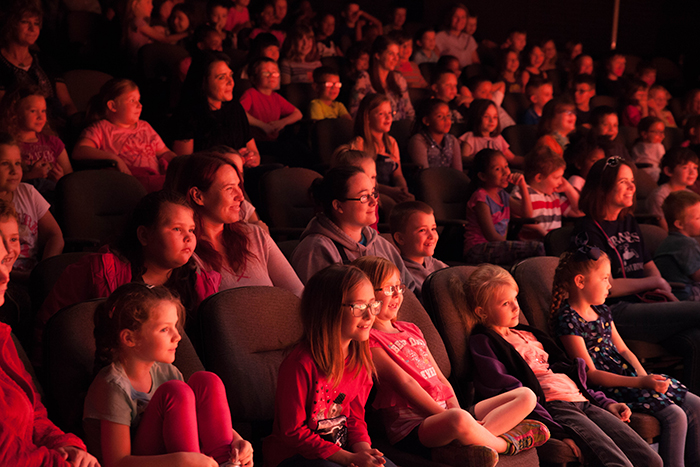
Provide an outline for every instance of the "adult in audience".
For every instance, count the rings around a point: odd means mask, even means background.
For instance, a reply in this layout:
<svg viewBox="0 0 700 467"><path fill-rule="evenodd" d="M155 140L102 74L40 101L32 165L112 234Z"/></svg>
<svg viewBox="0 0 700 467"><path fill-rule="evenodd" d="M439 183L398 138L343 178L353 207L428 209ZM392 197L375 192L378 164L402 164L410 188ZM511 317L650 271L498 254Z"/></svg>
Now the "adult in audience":
<svg viewBox="0 0 700 467"><path fill-rule="evenodd" d="M190 154L195 151L204 150L217 145L225 145L237 149L243 158L246 167L254 167L260 165L260 156L255 141L251 136L249 124L244 110L240 103L233 99L233 73L229 66L229 58L222 53L204 52L193 60L183 87L181 102L174 118L173 138L174 136L173 151L179 155Z"/></svg>
<svg viewBox="0 0 700 467"><path fill-rule="evenodd" d="M225 158L211 154L193 154L182 166L176 185L177 191L186 196L195 213L197 228L197 256L205 269L218 272L222 275L221 290L245 286L274 286L284 288L301 297L303 285L276 244L261 227L241 221L241 204L244 199L240 175L235 165Z"/></svg>

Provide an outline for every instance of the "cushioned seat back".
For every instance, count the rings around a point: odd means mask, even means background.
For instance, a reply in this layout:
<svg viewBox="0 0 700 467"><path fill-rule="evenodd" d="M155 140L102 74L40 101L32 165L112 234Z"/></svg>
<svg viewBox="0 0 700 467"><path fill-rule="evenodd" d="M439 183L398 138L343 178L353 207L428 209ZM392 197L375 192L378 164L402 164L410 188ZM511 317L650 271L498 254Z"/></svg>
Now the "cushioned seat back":
<svg viewBox="0 0 700 467"><path fill-rule="evenodd" d="M137 203L146 193L145 188L136 178L113 170L87 170L68 174L59 180L56 191L58 221L65 239L93 239L102 243L120 233Z"/></svg>
<svg viewBox="0 0 700 467"><path fill-rule="evenodd" d="M312 130L312 144L314 152L319 162L324 166L328 166L332 165L331 157L334 151L338 146L349 143L353 137L353 121L345 118L338 118L336 119L325 119L314 122Z"/></svg>
<svg viewBox="0 0 700 467"><path fill-rule="evenodd" d="M560 228L552 230L545 236L544 243L547 256L554 256L558 257L566 251L567 251L571 242L571 236L574 228L574 224L567 224Z"/></svg>
<svg viewBox="0 0 700 467"><path fill-rule="evenodd" d="M31 272L29 280L29 288L32 292L31 296L32 302L32 311L36 314L46 298L53 288L56 282L67 266L76 262L87 253L83 252L76 252L72 253L66 253L51 257L41 261L37 264Z"/></svg>
<svg viewBox="0 0 700 467"><path fill-rule="evenodd" d="M517 124L504 128L502 134L503 138L507 141L510 146L510 150L517 155L524 156L530 152L534 147L537 141L537 125L531 125Z"/></svg>
<svg viewBox="0 0 700 467"><path fill-rule="evenodd" d="M46 403L52 421L65 431L78 434L82 432L82 419L84 398L93 379L95 345L93 333L95 308L106 299L97 299L70 306L60 311L48 321L44 335L44 367ZM193 373L204 368L184 331L177 350L175 364L186 379Z"/></svg>
<svg viewBox="0 0 700 467"><path fill-rule="evenodd" d="M410 290L406 290L403 303L398 313L398 320L410 322L419 327L425 338L430 351L445 377L449 377L451 372L451 365L442 338L438 332L426 311L414 294Z"/></svg>
<svg viewBox="0 0 700 467"><path fill-rule="evenodd" d="M435 167L422 170L418 173L416 184L416 198L430 205L434 211L435 218L440 220L451 219L466 219L467 189L470 179L462 172L448 167Z"/></svg>
<svg viewBox="0 0 700 467"><path fill-rule="evenodd" d="M64 79L71 97L78 111L86 111L89 100L99 92L101 87L113 77L111 75L95 70L71 70L64 73Z"/></svg>
<svg viewBox="0 0 700 467"><path fill-rule="evenodd" d="M303 113L306 113L311 102L315 97L315 92L311 83L292 83L282 86L280 92L283 97Z"/></svg>
<svg viewBox="0 0 700 467"><path fill-rule="evenodd" d="M531 104L525 93L506 93L501 106L516 122L520 121L523 115Z"/></svg>
<svg viewBox="0 0 700 467"><path fill-rule="evenodd" d="M314 204L309 192L312 183L316 178L321 178L320 174L310 169L285 167L268 172L261 181L262 210L266 220L271 228L305 228L314 215Z"/></svg>
<svg viewBox="0 0 700 467"><path fill-rule="evenodd" d="M601 106L608 106L616 110L618 109L619 102L617 98L612 96L597 95L590 98L590 106L591 110Z"/></svg>
<svg viewBox="0 0 700 467"><path fill-rule="evenodd" d="M552 288L554 273L559 262L559 257L535 257L524 260L513 267L512 274L519 286L519 292L518 299L522 312L526 317L529 324L549 334L549 320Z"/></svg>
<svg viewBox="0 0 700 467"><path fill-rule="evenodd" d="M399 120L394 120L391 125L389 135L396 139L399 149L399 154L406 156L408 153L407 149L408 141L411 137L414 124L413 120L409 118Z"/></svg>
<svg viewBox="0 0 700 467"><path fill-rule="evenodd" d="M208 337L202 341L202 358L207 369L218 374L225 384L232 416L235 422L247 422L269 420L273 419L276 386L279 366L283 360L289 347L301 338L302 332L299 310L300 299L290 292L279 288L258 286L237 288L220 292L206 299L200 307L199 316L203 335Z"/></svg>
<svg viewBox="0 0 700 467"><path fill-rule="evenodd" d="M668 233L660 227L655 225L647 224L639 224L640 229L644 242L646 248L651 256L653 256L656 250L661 243L668 235Z"/></svg>

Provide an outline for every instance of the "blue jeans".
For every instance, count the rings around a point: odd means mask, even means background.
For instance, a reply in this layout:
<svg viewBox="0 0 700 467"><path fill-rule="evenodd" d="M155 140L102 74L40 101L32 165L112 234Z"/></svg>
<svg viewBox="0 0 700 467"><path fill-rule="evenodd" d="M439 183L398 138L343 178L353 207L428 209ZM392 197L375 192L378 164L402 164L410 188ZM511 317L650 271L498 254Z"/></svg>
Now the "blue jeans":
<svg viewBox="0 0 700 467"><path fill-rule="evenodd" d="M280 467L342 467L341 465L334 462L323 459L308 459L300 455L296 455L285 460L277 466ZM383 467L397 467L394 463L388 459L384 458L386 462Z"/></svg>
<svg viewBox="0 0 700 467"><path fill-rule="evenodd" d="M664 467L700 466L700 397L688 392L682 406L672 404L654 414L661 424L661 437L659 445L659 452L664 462Z"/></svg>
<svg viewBox="0 0 700 467"><path fill-rule="evenodd" d="M549 401L546 408L555 421L563 426L566 431L572 434L572 438L583 452L588 464L596 460L605 467L616 466L623 467L661 467L663 463L659 455L635 432L628 425L606 410L587 402Z"/></svg>

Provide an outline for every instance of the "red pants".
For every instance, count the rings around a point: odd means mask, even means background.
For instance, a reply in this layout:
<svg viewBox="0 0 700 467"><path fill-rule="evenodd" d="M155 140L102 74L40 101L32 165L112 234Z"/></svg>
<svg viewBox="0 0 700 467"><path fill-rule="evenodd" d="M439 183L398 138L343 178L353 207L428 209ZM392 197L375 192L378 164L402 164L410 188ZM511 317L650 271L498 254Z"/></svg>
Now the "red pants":
<svg viewBox="0 0 700 467"><path fill-rule="evenodd" d="M169 381L161 385L155 392L144 413L133 442L132 454L145 456L179 452L198 452L212 457L220 464L230 459L230 447L233 437L232 423L224 385L218 376L213 373L201 371L192 375L187 383L176 380Z"/></svg>

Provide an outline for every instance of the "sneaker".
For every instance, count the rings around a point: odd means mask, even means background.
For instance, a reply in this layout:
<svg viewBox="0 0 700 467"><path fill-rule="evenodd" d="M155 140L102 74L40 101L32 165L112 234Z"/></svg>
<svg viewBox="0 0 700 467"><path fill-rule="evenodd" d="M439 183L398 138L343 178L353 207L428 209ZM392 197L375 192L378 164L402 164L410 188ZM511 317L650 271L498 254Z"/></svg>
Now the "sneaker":
<svg viewBox="0 0 700 467"><path fill-rule="evenodd" d="M457 467L472 465L477 465L481 467L493 467L498 463L499 457L497 452L492 448L485 446L469 445L467 446L455 441L447 445L432 449L432 461L437 462Z"/></svg>
<svg viewBox="0 0 700 467"><path fill-rule="evenodd" d="M508 444L505 455L513 456L520 452L536 447L540 446L546 442L550 437L550 433L547 427L542 422L526 419L509 431L500 435Z"/></svg>

